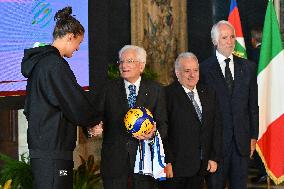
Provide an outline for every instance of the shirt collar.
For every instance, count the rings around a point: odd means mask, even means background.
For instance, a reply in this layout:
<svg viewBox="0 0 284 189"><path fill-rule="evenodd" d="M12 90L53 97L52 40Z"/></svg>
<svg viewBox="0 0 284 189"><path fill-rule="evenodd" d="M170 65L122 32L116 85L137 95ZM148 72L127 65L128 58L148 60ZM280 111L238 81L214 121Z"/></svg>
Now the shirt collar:
<svg viewBox="0 0 284 189"><path fill-rule="evenodd" d="M257 48L261 46L261 43L257 43L256 45L256 49Z"/></svg>
<svg viewBox="0 0 284 189"><path fill-rule="evenodd" d="M129 85L135 85L137 90L138 89L139 89L141 81L141 76L135 81L137 82L132 83L128 82L130 81L124 80L125 88L127 88L128 90Z"/></svg>
<svg viewBox="0 0 284 189"><path fill-rule="evenodd" d="M225 59L227 59L227 57L226 57L220 53L219 54L218 50L216 50L216 56L219 63L223 63ZM228 58L230 58L231 61L233 61L233 55L231 54Z"/></svg>
<svg viewBox="0 0 284 189"><path fill-rule="evenodd" d="M194 93L194 94L198 94L197 93L196 85L193 89L194 90L191 90L182 85L183 88L186 93L190 92L191 91L195 92Z"/></svg>

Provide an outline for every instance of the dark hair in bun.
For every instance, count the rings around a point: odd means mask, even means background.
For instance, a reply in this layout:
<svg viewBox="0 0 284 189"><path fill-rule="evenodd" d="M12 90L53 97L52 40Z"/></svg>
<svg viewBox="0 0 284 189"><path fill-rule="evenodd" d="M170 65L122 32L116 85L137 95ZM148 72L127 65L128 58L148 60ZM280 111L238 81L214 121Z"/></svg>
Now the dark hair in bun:
<svg viewBox="0 0 284 189"><path fill-rule="evenodd" d="M65 36L66 34L71 33L76 37L79 35L83 35L85 31L84 28L78 20L71 15L72 13L72 7L69 6L62 9L55 13L54 20L56 20L56 24L53 33L53 39L61 38Z"/></svg>

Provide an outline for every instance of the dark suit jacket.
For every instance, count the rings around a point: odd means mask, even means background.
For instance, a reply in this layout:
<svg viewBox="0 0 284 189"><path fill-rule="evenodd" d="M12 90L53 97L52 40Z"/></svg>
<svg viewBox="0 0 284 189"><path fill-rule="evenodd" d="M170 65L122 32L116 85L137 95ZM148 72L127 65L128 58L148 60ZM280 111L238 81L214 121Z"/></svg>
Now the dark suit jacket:
<svg viewBox="0 0 284 189"><path fill-rule="evenodd" d="M202 107L202 124L199 120L197 114L191 101L178 81L177 81L166 87L167 111L169 123L166 150L166 159L167 163L172 163L174 177L189 177L200 173L204 174L206 171L208 160L218 161L221 155L222 133L220 114L217 106L218 104L215 92L205 87L206 86L197 85L197 89ZM202 161L201 160L201 150L202 148Z"/></svg>
<svg viewBox="0 0 284 189"><path fill-rule="evenodd" d="M252 48L248 48L248 59L253 61L254 62L258 65L259 64L259 60L260 54L261 45L256 48L250 47Z"/></svg>
<svg viewBox="0 0 284 189"><path fill-rule="evenodd" d="M258 139L258 130L259 122L257 93L256 64L250 61L235 56L233 57L234 65L234 86L232 96L230 96L228 91L227 86L216 56L214 56L201 63L200 69L201 73L201 81L216 90L219 101L223 122L223 155L227 153L231 143L234 139L237 145L237 147L241 155L246 156L250 155L250 139Z"/></svg>
<svg viewBox="0 0 284 189"><path fill-rule="evenodd" d="M98 109L104 113L104 119L103 117L104 126L103 141L101 155L101 172L103 177L120 177L123 175L127 175L129 171L133 173L136 153L138 145L138 140L132 137L127 131L124 125L124 121L123 120L126 113L129 110L126 91L123 79L117 79L109 82L102 90L97 101L99 101ZM142 78L140 85L139 92L137 97L136 106L141 106L145 107L151 111L157 124L157 128L162 138L166 136L167 126L165 95L163 88L157 83Z"/></svg>

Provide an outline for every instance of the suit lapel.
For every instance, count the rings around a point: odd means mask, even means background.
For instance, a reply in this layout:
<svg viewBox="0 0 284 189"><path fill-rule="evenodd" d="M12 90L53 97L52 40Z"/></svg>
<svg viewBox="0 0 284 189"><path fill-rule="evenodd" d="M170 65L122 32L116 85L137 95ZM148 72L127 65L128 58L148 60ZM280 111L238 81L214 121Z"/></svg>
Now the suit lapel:
<svg viewBox="0 0 284 189"><path fill-rule="evenodd" d="M186 105L187 103L189 109L193 112L195 118L199 121L199 119L194 106L192 102L189 97L188 97L181 84L177 81L176 82L176 86L177 90L176 90L178 94L176 95L182 98L184 98L184 100L182 101L186 102Z"/></svg>
<svg viewBox="0 0 284 189"><path fill-rule="evenodd" d="M142 77L140 84L139 90L135 105L136 107L140 106L144 106L147 99L146 98L148 94L148 90L147 86L145 82ZM126 92L124 81L125 80L121 79L119 81L119 96L122 97L120 102L124 110L128 110L129 108L128 101L127 97Z"/></svg>
<svg viewBox="0 0 284 189"><path fill-rule="evenodd" d="M229 95L229 94L226 82L223 74L218 61L216 56L215 55L215 59L212 65L213 70L212 68L210 72L210 77L212 77L212 81L216 81L215 85L217 85L217 88L221 90L222 91L226 91L227 95Z"/></svg>
<svg viewBox="0 0 284 189"><path fill-rule="evenodd" d="M118 96L123 98L119 98L120 100L121 108L122 106L123 110L127 111L129 109L127 97L126 92L124 81L123 79L119 79L118 84L119 90L119 94Z"/></svg>
<svg viewBox="0 0 284 189"><path fill-rule="evenodd" d="M148 91L147 87L145 83L145 81L142 77L140 84L139 90L136 102L136 106L144 106L146 100L147 94L148 96Z"/></svg>
<svg viewBox="0 0 284 189"><path fill-rule="evenodd" d="M206 99L207 99L206 96L206 92L198 83L197 88L197 90L199 98L202 108L202 124L204 120L204 119L206 115L205 116L205 111L207 106Z"/></svg>
<svg viewBox="0 0 284 189"><path fill-rule="evenodd" d="M241 86L243 76L242 78L242 73L243 75L242 66L242 62L238 57L234 56L233 59L234 57L234 83L233 94L234 96L236 92L239 91L240 86Z"/></svg>
<svg viewBox="0 0 284 189"><path fill-rule="evenodd" d="M211 72L211 77L215 78L213 80L213 81L217 81L216 85L218 85L218 87L216 87L222 91L225 91L228 96L229 94L229 93L225 79L223 74L216 56L215 57L216 59L214 63L213 68ZM241 61L238 57L234 56L233 58L234 64L234 77L233 92L232 96L236 90L240 87L241 82L242 66L241 67L242 62Z"/></svg>

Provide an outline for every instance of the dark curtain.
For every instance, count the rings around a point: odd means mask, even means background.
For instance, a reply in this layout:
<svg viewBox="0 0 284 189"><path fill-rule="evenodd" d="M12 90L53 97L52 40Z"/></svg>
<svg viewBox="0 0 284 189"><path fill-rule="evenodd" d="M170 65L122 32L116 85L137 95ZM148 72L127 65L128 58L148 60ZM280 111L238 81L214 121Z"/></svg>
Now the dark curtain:
<svg viewBox="0 0 284 189"><path fill-rule="evenodd" d="M130 35L130 0L119 0L121 1L111 0L100 1L94 0L96 1L89 1L89 42L90 82L91 91L100 90L100 87L104 84L107 79L107 70L108 64L114 64L118 58L118 50L128 43L129 45L131 40Z"/></svg>

